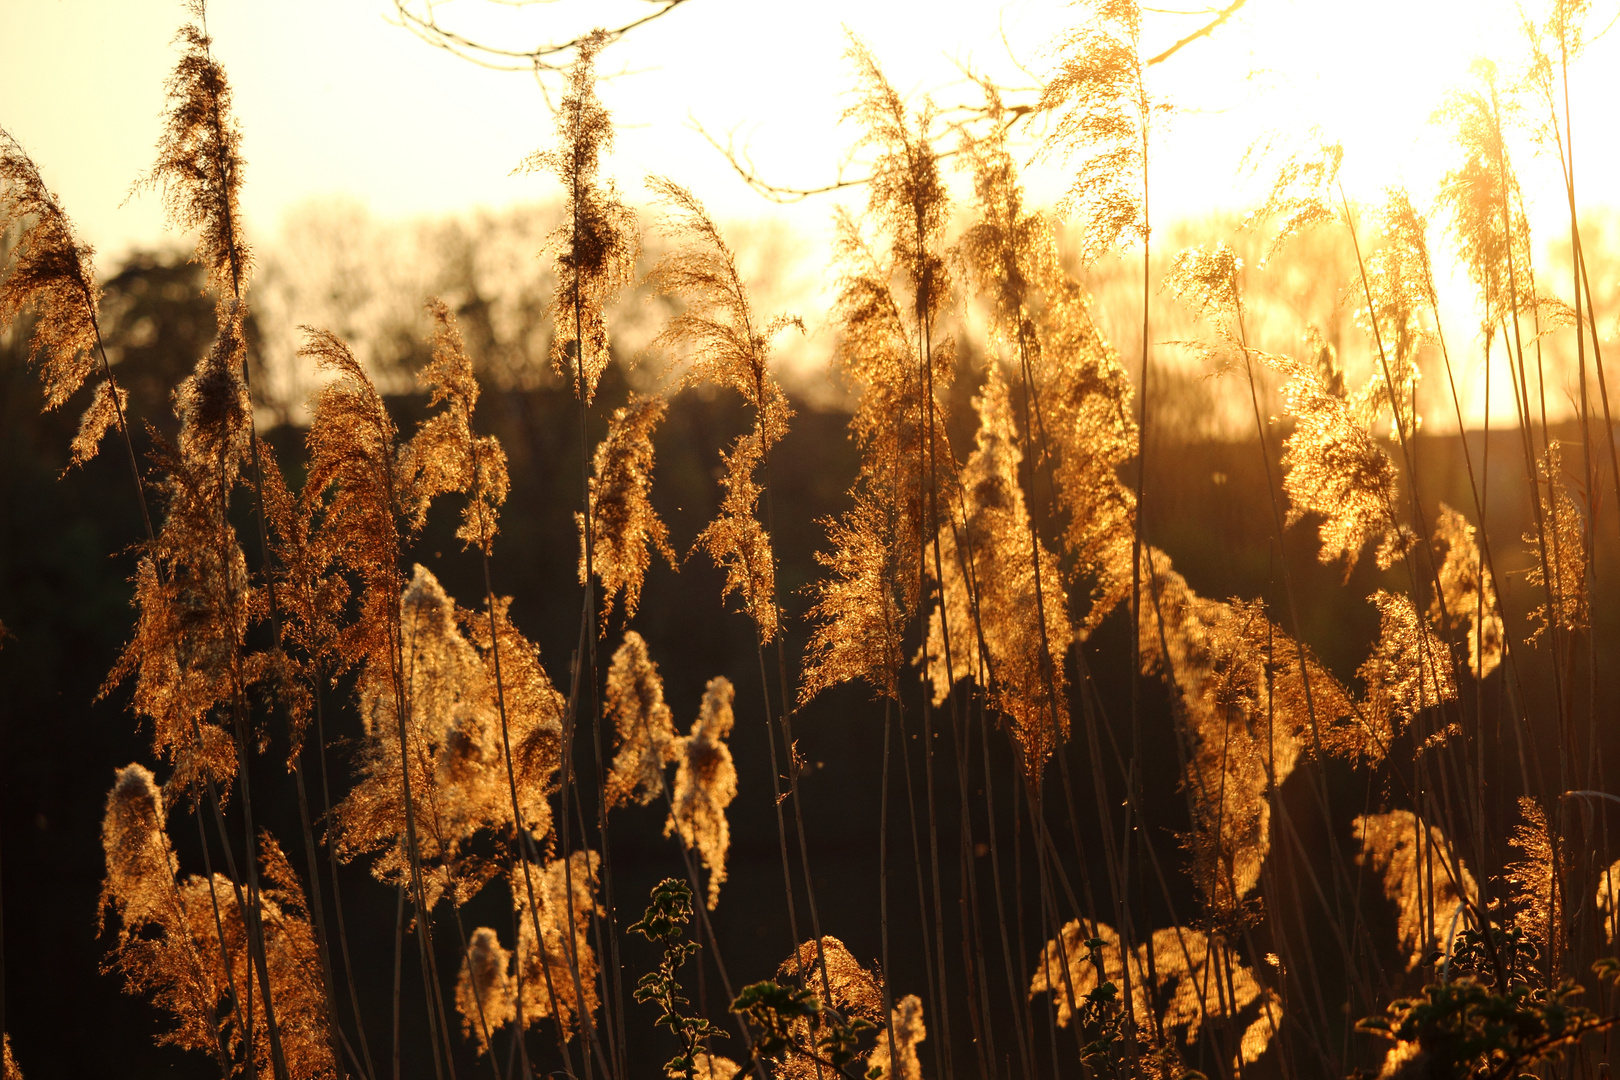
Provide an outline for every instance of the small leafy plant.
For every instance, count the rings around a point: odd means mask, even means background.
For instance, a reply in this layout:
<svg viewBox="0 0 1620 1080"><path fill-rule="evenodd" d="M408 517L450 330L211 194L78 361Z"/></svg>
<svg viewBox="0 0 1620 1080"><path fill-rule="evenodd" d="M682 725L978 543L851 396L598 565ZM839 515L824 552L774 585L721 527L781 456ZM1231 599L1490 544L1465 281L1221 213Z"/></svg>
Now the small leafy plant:
<svg viewBox="0 0 1620 1080"><path fill-rule="evenodd" d="M703 1017L682 1012L691 1003L681 992L679 969L702 948L698 943L685 938L685 929L692 915L692 894L688 885L678 879L666 878L652 889L650 902L642 918L627 929L663 946L663 954L657 969L642 976L633 994L636 1003L653 1003L662 1011L655 1025L666 1028L681 1041L681 1051L665 1065L669 1075L694 1080L698 1075L698 1055L708 1056L708 1040L726 1035Z"/></svg>

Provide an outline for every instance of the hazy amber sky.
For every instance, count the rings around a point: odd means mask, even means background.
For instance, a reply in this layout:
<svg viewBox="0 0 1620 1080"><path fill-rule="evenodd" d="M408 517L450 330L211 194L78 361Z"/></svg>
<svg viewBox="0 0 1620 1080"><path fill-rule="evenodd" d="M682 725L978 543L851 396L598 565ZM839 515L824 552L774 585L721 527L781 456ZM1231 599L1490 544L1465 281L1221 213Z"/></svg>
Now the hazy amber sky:
<svg viewBox="0 0 1620 1080"><path fill-rule="evenodd" d="M546 178L509 175L520 158L549 139L549 117L531 76L481 70L428 47L390 21L389 0L213 0L209 25L235 86L250 170L244 203L251 227L267 234L292 207L336 193L360 199L381 217L443 212L550 197ZM622 129L612 169L633 199L647 170L672 173L728 218L771 211L817 231L828 216L825 199L788 211L774 211L740 184L689 125L692 117L717 132L735 128L764 172L785 183L814 184L830 177L852 133L838 124L848 72L841 59L845 25L867 39L901 89L932 92L944 103L972 99L952 61L971 63L1010 83L1031 83L1009 60L1001 35L1034 74L1044 74L1051 60L1044 47L1075 11L1046 2L844 0L816 3L693 0L607 53L604 70L630 70L602 90ZM1512 56L1514 4L1428 0L1252 0L1236 20L1153 71L1157 90L1182 109L1156 150L1154 199L1162 217L1243 203L1233 178L1242 150L1261 132L1313 123L1348 144L1347 178L1368 194L1404 176L1423 192L1444 164L1444 138L1427 117L1477 52ZM149 163L182 7L176 0L5 0L0 5L0 122L23 141L88 237L108 254L165 237L158 199L147 193L122 204L132 182ZM506 16L482 0L452 0L439 6L443 20L510 42L577 29L638 8L632 1L540 4ZM1577 110L1604 124L1618 85L1608 38L1590 54ZM1148 14L1146 47L1156 49L1198 26L1203 15ZM1033 178L1038 197L1061 190L1062 169L1055 165ZM1590 178L1605 173L1592 138L1584 164ZM1165 0L1164 7L1198 11L1199 0Z"/></svg>
<svg viewBox="0 0 1620 1080"><path fill-rule="evenodd" d="M831 180L855 132L839 124L848 85L844 27L864 36L898 88L949 105L979 100L956 64L986 71L1003 84L1030 87L1051 69L1053 40L1078 12L1043 0L981 0L773 2L762 0L692 0L606 52L601 69L620 73L600 89L620 130L609 168L633 203L643 201L642 176L661 171L693 189L723 221L769 216L797 231L795 265L760 269L796 279L805 296L778 297L815 323L833 201L825 196L786 208L767 203L743 185L691 125L735 133L763 174L779 183L810 186ZM209 26L234 85L248 166L244 206L251 237L268 250L299 207L340 198L385 221L552 200L555 193L547 176L512 176L514 165L551 139L551 117L533 76L484 70L432 48L392 22L393 0L212 0ZM1237 18L1151 71L1152 90L1176 109L1155 134L1152 159L1155 222L1253 206L1260 181L1241 178L1245 150L1268 131L1297 136L1313 125L1346 145L1344 178L1352 198L1380 201L1385 186L1405 182L1425 208L1455 153L1431 115L1479 54L1495 58L1509 78L1523 55L1514 0L1250 0ZM178 0L0 0L0 120L30 151L108 270L128 248L181 242L165 229L157 196L127 193L150 163L183 6ZM1584 207L1620 207L1612 105L1620 99L1620 33L1600 35L1581 64L1572 91ZM478 0L446 0L437 7L446 25L508 43L563 37L646 10L637 0L561 0L515 7ZM1517 161L1541 244L1567 230L1556 156L1534 157L1525 146ZM1208 21L1203 0L1158 0L1146 16L1144 49L1151 55ZM1455 273L1441 284L1443 315L1464 337L1477 320L1471 286ZM1067 184L1061 159L1039 162L1025 177L1035 201L1050 203ZM1477 354L1459 375L1469 424L1478 423L1482 371ZM1591 15L1595 33L1615 15L1598 4ZM1507 394L1496 394L1491 412L1506 419ZM824 343L803 346L824 364Z"/></svg>

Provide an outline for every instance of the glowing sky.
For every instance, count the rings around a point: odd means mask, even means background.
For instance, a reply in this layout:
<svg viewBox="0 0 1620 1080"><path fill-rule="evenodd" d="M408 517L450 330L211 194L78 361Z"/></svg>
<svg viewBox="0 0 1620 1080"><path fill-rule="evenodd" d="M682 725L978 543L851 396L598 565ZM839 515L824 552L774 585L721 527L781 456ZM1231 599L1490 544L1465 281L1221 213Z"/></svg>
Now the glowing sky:
<svg viewBox="0 0 1620 1080"><path fill-rule="evenodd" d="M772 215L804 233L807 259L826 235L832 205L826 197L778 208L749 191L691 125L737 134L763 175L784 184L810 186L831 180L854 132L838 123L850 77L843 59L845 27L865 37L897 88L949 105L980 100L957 66L970 65L1006 84L1029 87L1051 67L1050 43L1076 11L1050 2L831 0L811 4L732 0L691 0L607 52L601 69L621 73L600 89L619 129L616 150L607 167L633 202L643 202L642 175L661 172L692 188L721 220ZM265 241L300 204L344 195L383 220L553 199L549 177L511 175L521 158L551 141L551 116L532 76L484 70L431 48L391 21L392 0L212 0L209 26L233 83L249 168L243 205L251 234ZM1151 71L1152 89L1178 109L1154 140L1155 220L1253 205L1258 181L1241 179L1244 150L1268 131L1297 132L1314 125L1347 147L1343 177L1352 196L1376 201L1385 185L1405 182L1425 205L1454 152L1431 115L1478 54L1493 56L1510 72L1520 56L1517 6L1505 0L1251 0L1236 18ZM173 242L152 192L125 198L152 158L175 29L186 16L178 0L3 0L0 4L0 122L21 140L107 267L127 248ZM1573 88L1585 206L1620 204L1608 179L1620 174L1608 106L1620 97L1619 33L1592 45ZM438 6L445 23L507 42L566 35L644 8L634 0L562 0L513 9L475 0L451 0ZM1567 229L1555 156L1518 161L1540 237ZM1144 48L1154 53L1208 20L1201 0L1158 0L1168 9L1146 15ZM1051 202L1066 186L1062 160L1037 162L1025 179L1036 202ZM1447 294L1468 326L1469 289L1453 281Z"/></svg>
<svg viewBox="0 0 1620 1080"><path fill-rule="evenodd" d="M244 204L251 225L265 231L302 201L337 193L358 197L381 216L447 212L550 196L544 178L510 176L514 164L549 137L549 117L531 76L484 71L432 49L390 22L387 0L214 0L209 24L235 87L250 168ZM952 61L968 62L1011 84L1032 82L1009 61L1001 36L1036 75L1050 64L1043 47L1074 12L1052 3L933 0L927 4L847 0L810 4L694 0L608 52L603 68L630 71L602 90L621 128L612 168L634 199L645 171L673 173L726 217L766 211L690 127L692 117L717 133L736 128L763 172L784 183L815 184L831 177L851 133L837 124L848 73L841 59L844 25L864 36L902 90L931 91L944 103L974 99ZM1476 53L1509 54L1516 44L1511 3L1367 0L1351 5L1299 0L1252 0L1236 20L1153 71L1156 90L1184 109L1157 148L1155 202L1167 216L1242 202L1234 187L1235 167L1248 143L1265 130L1313 123L1348 144L1347 179L1368 192L1404 176L1421 192L1444 163L1445 139L1427 118ZM163 238L160 207L149 193L119 205L150 158L181 5L173 0L5 0L0 12L7 62L0 66L0 121L23 141L88 237L109 253ZM540 5L496 21L482 0L442 4L441 18L513 42L635 9L632 3ZM1591 51L1576 101L1601 104L1616 99L1610 40ZM1147 45L1159 48L1200 24L1201 15L1148 14ZM1061 168L1053 164L1031 179L1038 198L1061 191ZM786 213L809 226L826 220L827 204L822 200ZM1589 157L1587 175L1600 175L1605 163Z"/></svg>

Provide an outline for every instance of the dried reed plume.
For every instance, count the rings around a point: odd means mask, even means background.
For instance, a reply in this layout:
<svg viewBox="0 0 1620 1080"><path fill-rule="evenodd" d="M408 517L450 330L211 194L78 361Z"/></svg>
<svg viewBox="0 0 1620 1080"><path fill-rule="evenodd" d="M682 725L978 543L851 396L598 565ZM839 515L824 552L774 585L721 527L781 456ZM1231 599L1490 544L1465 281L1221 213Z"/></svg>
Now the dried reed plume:
<svg viewBox="0 0 1620 1080"><path fill-rule="evenodd" d="M562 762L563 725L566 702L541 665L538 648L511 624L509 613L512 597L495 597L493 611L474 612L458 608L458 621L479 653L483 666L485 700L497 700L497 694L504 696L506 735L510 748L513 775L508 782L515 784L520 822L509 823L541 841L552 833L553 821L550 800ZM500 805L490 804L491 817L501 821L511 809L510 792L503 798L493 790L487 794ZM499 688L497 682L495 656L498 649L500 664ZM491 621L496 635L491 639Z"/></svg>
<svg viewBox="0 0 1620 1080"><path fill-rule="evenodd" d="M378 852L371 871L379 880L401 886L410 883L413 863L401 774L408 767L414 803L416 853L424 875L424 903L430 909L444 891L455 888L456 903L465 903L494 871L466 847L481 830L503 832L514 826L491 669L457 625L457 608L433 575L419 564L400 601L400 620L406 651L403 674L409 708L403 720L406 760L401 762L393 669L370 662L362 668L359 685L361 712L368 733L362 751L360 780L334 811L335 841L343 858ZM509 695L509 725L525 827L549 832L550 814L546 795L560 747L560 701L547 683L524 690L534 677L518 640L508 640L503 685ZM487 618L467 611L463 616L472 626L487 625ZM497 625L506 623L503 603Z"/></svg>
<svg viewBox="0 0 1620 1080"><path fill-rule="evenodd" d="M46 410L60 408L91 376L96 365L94 351L100 345L97 321L101 291L96 283L92 248L77 241L65 212L44 183L37 168L13 136L0 127L0 236L20 227L20 234L10 251L11 270L0 277L0 331L12 326L26 309L33 309L36 319L29 351L30 362L38 364L44 385ZM115 426L123 428L128 393L117 387L104 363L106 377L99 381L70 447L70 465L80 465L95 455L106 432Z"/></svg>
<svg viewBox="0 0 1620 1080"><path fill-rule="evenodd" d="M1435 541L1445 546L1445 556L1438 572L1439 594L1431 604L1429 614L1431 622L1440 623L1442 601L1450 622L1450 629L1465 634L1470 649L1470 667L1481 681L1501 663L1505 642L1505 627L1498 607L1494 581L1475 541L1475 528L1458 512L1442 502L1434 530Z"/></svg>
<svg viewBox="0 0 1620 1080"><path fill-rule="evenodd" d="M1022 371L1025 446L1033 446L1038 432L1040 452L1030 455L1031 466L1048 465L1058 506L1067 520L1060 536L1073 563L1072 576L1091 587L1091 604L1080 626L1083 635L1129 595L1135 499L1119 478L1119 467L1136 454L1136 426L1131 417L1131 388L1116 355L1091 321L1086 291L1061 266L1052 227L1044 215L1024 210L1024 195L1002 127L986 138L964 140L964 155L972 172L979 219L962 237L956 249L992 310L992 341ZM1060 584L1038 568L1041 607L1046 606L1045 591L1054 590L1053 604L1064 606ZM999 96L988 91L992 118L1001 116Z"/></svg>
<svg viewBox="0 0 1620 1080"><path fill-rule="evenodd" d="M676 556L668 541L668 530L650 503L654 458L653 433L667 411L666 399L656 396L633 396L630 402L612 413L607 436L596 446L589 489L593 552L592 566L603 590L602 633L617 599L622 595L625 621L631 619L638 609L641 592L654 549L675 568ZM584 514L575 513L580 541L579 578L584 585L586 572L586 524Z"/></svg>
<svg viewBox="0 0 1620 1080"><path fill-rule="evenodd" d="M800 694L800 703L841 682L863 680L877 693L897 701L900 691L898 675L902 663L901 636L905 614L901 602L901 546L906 542L899 532L892 508L867 491L856 490L853 508L838 518L825 522L831 552L819 552L815 558L829 573L809 588L815 599L810 613L813 624L807 649Z"/></svg>
<svg viewBox="0 0 1620 1080"><path fill-rule="evenodd" d="M890 1038L885 1034L880 1034L875 1046L866 1059L867 1075L876 1080L922 1080L921 1065L917 1047L927 1036L922 1003L918 995L910 994L900 999L891 1012L889 1030L892 1034L895 1059L890 1052Z"/></svg>
<svg viewBox="0 0 1620 1080"><path fill-rule="evenodd" d="M955 644L956 677L973 679L988 692L992 706L1010 717L1026 777L1033 785L1051 754L1060 748L1068 734L1067 682L1063 663L1072 635L1057 560L1034 540L1018 475L1022 458L1007 389L996 366L991 366L976 406L980 416L977 445L959 477L964 506L962 526L941 528L938 540L944 568L942 608L932 612L926 656L936 704L943 702L951 689L946 662L946 634ZM1041 576L1043 593L1038 604L1036 574ZM1044 611L1046 627L1031 616Z"/></svg>
<svg viewBox="0 0 1620 1080"><path fill-rule="evenodd" d="M152 996L155 1004L170 1015L176 1026L160 1035L158 1041L214 1054L228 1074L235 1070L227 1062L249 1052L262 1072L272 1068L272 1053L268 1025L252 1025L253 1045L245 1048L241 1002L232 999L251 979L248 931L234 886L222 876L178 878L178 865L166 834L162 798L150 772L134 763L120 771L107 801L102 838L108 864L102 908L117 915L119 926L110 966L123 974L128 992ZM280 1050L291 1076L315 1080L339 1075L328 1037L326 1002L313 933L298 880L275 841L262 835L259 855L268 884L260 894L269 982L276 1002Z"/></svg>
<svg viewBox="0 0 1620 1080"><path fill-rule="evenodd" d="M1565 868L1560 864L1570 856L1560 852L1561 841L1546 812L1534 798L1526 795L1517 799L1521 822L1514 828L1508 842L1522 857L1506 864L1505 873L1515 907L1513 922L1527 941L1539 943L1541 967L1549 976L1562 969L1566 950L1564 892L1561 879Z"/></svg>
<svg viewBox="0 0 1620 1080"><path fill-rule="evenodd" d="M1209 601L1193 592L1163 553L1148 547L1143 578L1152 588L1150 614L1142 624L1140 647L1145 672L1158 668L1177 693L1179 733L1186 747L1184 787L1193 811L1193 831L1186 841L1192 855L1192 877L1202 900L1215 911L1233 914L1257 885L1270 843L1271 799L1307 749L1320 742L1326 751L1379 758L1386 741L1371 749L1359 730L1357 708L1349 694L1319 662L1270 621L1258 603ZM1310 680L1310 696L1306 695L1302 659Z"/></svg>
<svg viewBox="0 0 1620 1080"><path fill-rule="evenodd" d="M821 1027L831 1018L883 1026L883 991L877 977L858 962L841 940L825 934L818 940L805 941L777 967L777 982L815 992L816 1023L806 1016L796 1016L787 1024L788 1048L776 1071L783 1080L809 1080L829 1072L820 1050ZM880 1044L887 1045L886 1036L879 1035ZM822 963L827 977L822 981Z"/></svg>
<svg viewBox="0 0 1620 1080"><path fill-rule="evenodd" d="M844 58L856 70L856 101L843 112L842 120L860 125L855 147L871 146L877 153L868 192L868 211L891 241L891 257L911 288L913 301L909 315L921 327L930 325L950 294L950 277L939 245L949 221L950 203L930 135L937 110L928 99L913 114L884 74L870 50L860 38L850 35Z"/></svg>
<svg viewBox="0 0 1620 1080"><path fill-rule="evenodd" d="M499 441L492 436L476 436L472 430L472 418L479 395L479 387L455 317L443 301L435 298L425 305L435 325L431 361L417 373L418 383L430 390L429 407L445 406L425 419L401 456L400 473L411 481L403 494L405 513L413 529L422 528L430 501L441 494L458 493L467 496L457 536L467 546L477 545L486 556L491 551L498 528L498 515L509 489L506 458Z"/></svg>
<svg viewBox="0 0 1620 1080"><path fill-rule="evenodd" d="M136 629L102 691L134 675L133 710L152 721L154 750L169 757L175 770L168 783L173 798L211 782L223 785L235 778L245 730L232 734L220 724L245 725L248 692L264 671L262 657L249 657L246 642L249 627L262 611L259 590L251 584L239 536L227 513L231 494L242 478L250 450L250 409L240 371L245 340L240 308L234 308L223 317L215 344L175 392L175 410L182 424L177 445L160 444L154 454L164 473L154 485L166 508L154 545L142 556L135 575Z"/></svg>
<svg viewBox="0 0 1620 1080"><path fill-rule="evenodd" d="M1133 387L1115 351L1090 318L1090 298L1081 284L1062 270L1053 249L1038 263L1045 303L1036 321L1040 353L1031 363L1042 400L1037 422L1043 425L1049 450L1057 455L1051 470L1057 502L1067 520L1062 533L1063 548L1072 561L1076 582L1090 581L1090 603L1078 626L1082 636L1094 631L1106 616L1131 596L1136 496L1120 478L1122 467L1138 455L1138 428L1133 416Z"/></svg>
<svg viewBox="0 0 1620 1080"><path fill-rule="evenodd" d="M1141 9L1136 0L1089 0L1079 25L1065 31L1052 46L1059 56L1057 67L1044 86L1039 107L1057 114L1045 147L1078 161L1064 207L1083 225L1083 257L1088 263L1116 245L1148 240L1145 195L1149 120L1158 107L1145 91L1145 66L1140 53Z"/></svg>
<svg viewBox="0 0 1620 1080"><path fill-rule="evenodd" d="M1162 1030L1184 1029L1184 1045L1192 1046L1208 1024L1239 1035L1231 1065L1235 1072L1259 1060L1284 1022L1279 994L1264 984L1252 969L1242 963L1229 943L1194 928L1173 927L1154 930L1150 940L1123 956L1119 935L1111 926L1098 922L1088 931L1078 919L1064 925L1061 939L1044 944L1030 987L1030 997L1045 993L1055 998L1057 1024L1067 1027L1080 1006L1094 1001L1103 980L1119 991L1127 960L1135 1015L1144 1016L1157 1012ZM1088 941L1100 942L1094 959ZM1156 1010L1155 1001L1165 1002Z"/></svg>
<svg viewBox="0 0 1620 1080"><path fill-rule="evenodd" d="M1262 266L1292 239L1318 225L1333 222L1338 218L1338 201L1334 197L1343 160L1343 146L1320 139L1320 133L1313 131L1307 144L1284 154L1279 154L1271 188L1262 207L1249 215L1244 224L1255 229L1266 224L1272 233ZM1272 147L1260 147L1261 154L1270 152Z"/></svg>
<svg viewBox="0 0 1620 1080"><path fill-rule="evenodd" d="M193 22L181 28L175 39L185 50L168 81L165 121L155 166L139 185L159 187L170 222L183 231L198 230L197 257L209 273L210 283L221 296L239 298L245 293L253 257L243 238L240 209L243 165L240 127L231 111L232 93L224 68L211 56L204 0L187 0Z"/></svg>
<svg viewBox="0 0 1620 1080"><path fill-rule="evenodd" d="M1380 636L1371 654L1356 672L1368 688L1364 717L1384 746L1422 711L1456 699L1457 691L1450 649L1420 617L1407 596L1379 590L1370 598L1380 612Z"/></svg>
<svg viewBox="0 0 1620 1080"><path fill-rule="evenodd" d="M888 251L878 255L853 217L841 211L837 219L837 251L841 269L834 315L840 336L835 360L849 385L860 392L848 428L861 453L861 468L852 491L853 508L826 524L833 551L816 556L832 573L810 587L812 632L804 668L801 702L828 687L858 678L884 694L898 697L899 638L904 624L919 611L924 542L942 525L941 509L954 505L956 468L945 427L943 397L954 376L954 342L933 340L934 320L949 293L948 268L940 248L950 206L930 136L935 112L928 102L912 115L863 42L852 36L845 55L856 71L857 99L843 117L862 125L857 144L877 151L867 210L884 232ZM908 301L896 295L891 282L898 276L910 289Z"/></svg>
<svg viewBox="0 0 1620 1080"><path fill-rule="evenodd" d="M1530 617L1535 626L1530 638L1533 643L1551 628L1572 634L1586 628L1590 619L1587 588L1588 560L1585 517L1564 483L1562 473L1562 450L1558 439L1550 440L1538 468L1536 497L1540 502L1541 533L1527 532L1523 539L1536 557L1525 577L1532 585L1544 587L1546 599L1531 610Z"/></svg>
<svg viewBox="0 0 1620 1080"><path fill-rule="evenodd" d="M497 933L488 927L479 927L471 934L456 988L456 1005L462 1019L462 1034L474 1037L480 1056L489 1049L485 1036L516 1019L517 1000L513 982L509 975L511 954L501 946Z"/></svg>
<svg viewBox="0 0 1620 1080"><path fill-rule="evenodd" d="M639 247L634 211L621 199L613 182L599 179L600 158L610 147L614 135L609 114L595 94L595 60L608 38L600 31L581 39L557 113L557 147L532 153L519 168L524 171L551 171L561 183L564 191L564 222L553 235L557 284L551 309L554 332L550 354L555 371L573 386L582 403L589 403L611 358L604 305L632 280Z"/></svg>
<svg viewBox="0 0 1620 1080"><path fill-rule="evenodd" d="M1464 161L1445 175L1438 193L1439 203L1450 211L1450 227L1462 260L1482 299L1482 332L1488 344L1521 311L1534 307L1535 297L1526 269L1530 264L1530 231L1520 209L1518 181L1512 169L1504 137L1504 110L1510 107L1499 95L1494 64L1480 59L1472 68L1478 87L1454 92L1441 113L1454 126L1454 136Z"/></svg>
<svg viewBox="0 0 1620 1080"><path fill-rule="evenodd" d="M663 771L666 765L679 757L681 740L674 726L672 712L664 701L663 684L643 638L633 630L625 633L623 643L613 656L606 681L606 709L616 722L617 748L607 779L606 801L610 808L630 800L645 806L664 791Z"/></svg>
<svg viewBox="0 0 1620 1080"><path fill-rule="evenodd" d="M1478 902L1479 894L1472 875L1462 865L1442 831L1435 825L1424 826L1412 811L1401 810L1355 818L1354 827L1362 848L1357 861L1369 865L1381 876L1384 896L1397 905L1397 940L1407 956L1407 970L1413 970L1437 948L1448 948L1453 927L1463 928L1465 914Z"/></svg>
<svg viewBox="0 0 1620 1080"><path fill-rule="evenodd" d="M792 413L785 394L769 368L770 341L783 329L799 320L782 316L758 326L733 255L704 207L689 191L662 177L649 177L648 185L670 210L662 226L666 234L683 242L654 268L648 282L657 292L682 299L686 306L659 333L654 345L685 353L693 363L681 382L710 381L737 391L754 410L754 426L722 454L727 470L722 482L725 492L718 516L697 539L727 576L724 596L736 592L758 627L761 642L771 642L780 630L775 590L775 562L768 533L758 519L758 502L764 490L754 476L762 466L768 469L771 448L785 436Z"/></svg>
<svg viewBox="0 0 1620 1080"><path fill-rule="evenodd" d="M671 814L665 826L666 835L678 831L684 844L696 849L709 873L707 906L712 911L718 902L720 888L726 879L726 861L730 840L729 826L725 811L737 793L737 774L730 749L726 742L734 723L732 707L734 688L725 677L715 677L707 683L699 715L688 736L678 739L673 748L677 769L671 796Z"/></svg>
<svg viewBox="0 0 1620 1080"><path fill-rule="evenodd" d="M561 858L527 868L528 879L533 881L538 910L540 940L537 947L535 919L522 917L527 908L524 868L515 866L508 883L519 918L519 943L516 952L518 979L524 987L548 989L524 995L522 1023L525 1029L541 1018L553 1017L567 1037L571 1038L582 1011L593 1015L598 1008L596 955L587 937L591 916L602 913L595 900L600 857L596 852L576 851L570 857L568 866Z"/></svg>
<svg viewBox="0 0 1620 1080"><path fill-rule="evenodd" d="M1287 410L1295 417L1295 428L1283 445L1284 488L1289 498L1288 523L1295 524L1310 512L1321 516L1319 560L1328 564L1342 559L1347 576L1370 541L1376 542L1376 562L1386 569L1405 553L1411 537L1394 517L1399 477L1394 463L1373 432L1383 399L1382 378L1375 374L1361 394L1345 394L1332 347L1318 340L1309 340L1315 354L1310 365L1287 357L1269 357L1272 366L1287 378L1283 391Z"/></svg>

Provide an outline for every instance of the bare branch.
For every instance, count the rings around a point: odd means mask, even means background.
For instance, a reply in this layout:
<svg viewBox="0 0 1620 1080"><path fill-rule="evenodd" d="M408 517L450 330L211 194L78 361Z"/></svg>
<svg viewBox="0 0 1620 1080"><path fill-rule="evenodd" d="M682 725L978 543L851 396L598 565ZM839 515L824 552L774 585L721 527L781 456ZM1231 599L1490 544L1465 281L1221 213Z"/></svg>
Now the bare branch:
<svg viewBox="0 0 1620 1080"><path fill-rule="evenodd" d="M591 32L583 33L563 41L543 41L528 49L507 48L467 36L440 24L436 15L436 0L394 0L397 22L427 43L477 65L493 70L512 71L533 71L538 75L565 70L572 62L572 54ZM603 31L607 44L612 44L631 32L665 15L684 4L688 0L645 0L652 9L648 14ZM557 0L485 0L498 6L517 9Z"/></svg>
<svg viewBox="0 0 1620 1080"><path fill-rule="evenodd" d="M1230 4L1219 11L1213 19L1194 32L1179 40L1162 52L1146 61L1146 66L1156 65L1168 59L1181 49L1193 42L1209 35L1227 21L1245 5L1248 0L1235 0Z"/></svg>
<svg viewBox="0 0 1620 1080"><path fill-rule="evenodd" d="M689 126L700 135L718 152L749 187L767 200L780 204L796 203L811 197L866 185L872 179L870 175L847 176L854 159L847 155L839 164L834 177L830 182L816 186L800 187L775 184L764 179L754 164L746 147L738 148L734 130L727 133L723 142L692 117ZM940 116L959 114L964 117L941 126L935 141L943 144L950 136L960 134L973 125L991 118L990 110L984 105L959 105L941 111ZM1046 111L1039 104L1022 104L1001 108L998 121L1004 131ZM938 151L937 157L942 160L957 156L959 148ZM984 82L962 68L976 82Z"/></svg>

